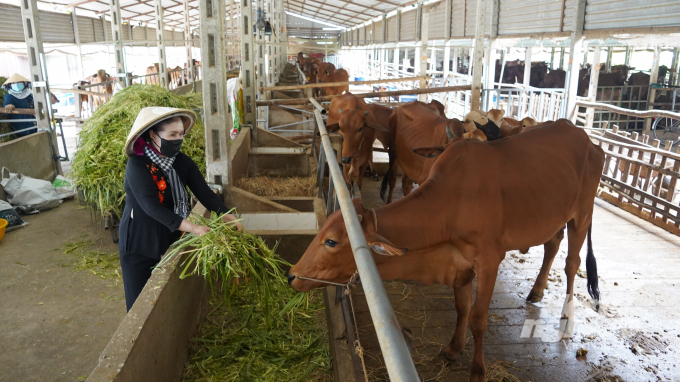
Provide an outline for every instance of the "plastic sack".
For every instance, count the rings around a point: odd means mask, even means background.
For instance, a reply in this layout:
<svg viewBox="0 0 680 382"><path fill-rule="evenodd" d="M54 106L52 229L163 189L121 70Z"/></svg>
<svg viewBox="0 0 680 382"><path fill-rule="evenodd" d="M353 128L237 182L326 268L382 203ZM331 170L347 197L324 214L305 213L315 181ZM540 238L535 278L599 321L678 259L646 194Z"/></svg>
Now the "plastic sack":
<svg viewBox="0 0 680 382"><path fill-rule="evenodd" d="M26 208L33 210L45 210L57 207L61 203L56 190L51 182L24 176L20 174L10 173L6 167L2 167L2 177L1 184L8 196L8 202L13 205L23 209ZM4 175L8 173L8 178Z"/></svg>
<svg viewBox="0 0 680 382"><path fill-rule="evenodd" d="M59 199L65 199L74 197L76 192L69 181L65 177L58 175L52 183L58 195Z"/></svg>
<svg viewBox="0 0 680 382"><path fill-rule="evenodd" d="M8 232L22 227L28 224L21 219L19 215L10 204L0 199L0 219L8 220L8 225L5 231Z"/></svg>

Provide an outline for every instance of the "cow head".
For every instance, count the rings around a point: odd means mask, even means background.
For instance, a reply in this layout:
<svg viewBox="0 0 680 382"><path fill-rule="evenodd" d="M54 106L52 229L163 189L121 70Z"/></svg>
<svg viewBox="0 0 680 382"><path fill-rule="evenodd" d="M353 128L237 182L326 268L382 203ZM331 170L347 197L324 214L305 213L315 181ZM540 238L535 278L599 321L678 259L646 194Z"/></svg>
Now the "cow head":
<svg viewBox="0 0 680 382"><path fill-rule="evenodd" d="M288 276L288 281L292 288L298 291L309 291L315 288L328 285L321 282L301 279L298 277L303 277L338 283L347 283L357 269L348 236L346 227L340 209L330 216L298 262L291 269ZM369 210L364 209L360 199L354 199L354 204L362 229L379 271L382 265L394 258L406 254L409 250L405 248L398 248L388 240L377 233L374 227L374 218Z"/></svg>
<svg viewBox="0 0 680 382"><path fill-rule="evenodd" d="M476 123L484 125L488 122L488 118L485 112L480 110L476 110L469 113L464 117L463 124L466 132L473 132L476 128Z"/></svg>
<svg viewBox="0 0 680 382"><path fill-rule="evenodd" d="M356 108L358 109L350 109L346 110L338 109L339 117L338 122L327 126L328 131L339 131L343 138L342 153L342 164L350 164L353 159L361 148L362 144L369 145L373 142L363 142L364 138L364 128L368 128L377 131L390 132L387 129L375 123L369 111Z"/></svg>
<svg viewBox="0 0 680 382"><path fill-rule="evenodd" d="M487 140L491 141L495 140L500 139L501 134L499 126L494 123L491 119L488 119L487 123L483 125L479 124L480 123L475 122L476 127L484 133L487 139Z"/></svg>
<svg viewBox="0 0 680 382"><path fill-rule="evenodd" d="M537 125L537 121L534 119L530 117L525 117L521 122L522 129L525 129L529 127Z"/></svg>
<svg viewBox="0 0 680 382"><path fill-rule="evenodd" d="M492 109L487 112L487 118L492 121L498 126L502 125L504 114L505 114L505 110L499 109Z"/></svg>

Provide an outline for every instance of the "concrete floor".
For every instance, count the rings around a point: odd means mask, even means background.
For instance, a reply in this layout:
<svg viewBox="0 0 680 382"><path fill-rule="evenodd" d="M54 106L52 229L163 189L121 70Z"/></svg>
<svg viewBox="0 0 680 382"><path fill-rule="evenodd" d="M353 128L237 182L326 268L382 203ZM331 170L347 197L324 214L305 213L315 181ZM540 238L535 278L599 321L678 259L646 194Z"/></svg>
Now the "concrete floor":
<svg viewBox="0 0 680 382"><path fill-rule="evenodd" d="M64 243L89 239L97 243L91 248L109 252L117 252L117 246L112 243L108 232L94 224L89 210L81 208L76 201L70 200L54 209L22 218L30 224L22 229L7 233L0 246L0 382L41 381L67 381L72 382L85 379L97 364L99 355L114 333L126 311L122 281L105 280L85 272L77 272L68 267L73 258L61 252Z"/></svg>
<svg viewBox="0 0 680 382"><path fill-rule="evenodd" d="M566 288L564 272L567 244L564 240L553 266L548 289L542 303L532 304L524 301L542 264L543 247L535 247L526 255L510 251L501 265L491 305L489 324L484 346L487 368L499 361L506 361L513 365L505 370L523 381L680 381L680 315L677 292L680 281L680 238L598 199L595 203L593 230L594 249L598 264L602 304L600 312L595 312L590 306L585 279L576 277L577 302L575 335L568 341L553 340L550 335L556 332ZM423 381L467 381L473 348L471 334L468 329L468 344L464 353L456 362L445 364L438 354L452 337L456 320L452 289L442 286L424 286L416 283L386 282L386 288L400 323L410 328L414 335L412 353ZM387 380L382 358L365 300L359 291L353 297L361 341L366 350L366 362L371 380ZM362 196L366 207L378 207L384 204L378 197L379 182L365 178ZM520 336L526 319L540 319L545 322L543 336L536 329L528 339ZM588 350L587 356L576 358L576 351L581 348ZM397 189L394 196L402 196L401 190Z"/></svg>

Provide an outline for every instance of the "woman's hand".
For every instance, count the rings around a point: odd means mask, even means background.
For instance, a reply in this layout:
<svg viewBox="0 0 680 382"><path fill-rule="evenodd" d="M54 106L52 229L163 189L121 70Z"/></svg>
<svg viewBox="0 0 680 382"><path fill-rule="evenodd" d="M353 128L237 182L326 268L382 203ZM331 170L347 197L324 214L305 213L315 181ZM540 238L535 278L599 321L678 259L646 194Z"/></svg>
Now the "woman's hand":
<svg viewBox="0 0 680 382"><path fill-rule="evenodd" d="M11 104L9 104L5 106L5 110L10 113L15 109L15 105Z"/></svg>
<svg viewBox="0 0 680 382"><path fill-rule="evenodd" d="M197 236L201 236L211 231L210 227L198 225L193 223L187 219L183 219L178 229L181 231L191 233Z"/></svg>
<svg viewBox="0 0 680 382"><path fill-rule="evenodd" d="M233 225L235 226L238 231L242 231L243 229L241 222L237 221L237 219L234 215L230 214L227 214L222 217L222 220L224 223L235 222Z"/></svg>
<svg viewBox="0 0 680 382"><path fill-rule="evenodd" d="M194 229L192 232L193 234L197 236L201 236L211 231L211 230L209 227L200 225L194 225Z"/></svg>

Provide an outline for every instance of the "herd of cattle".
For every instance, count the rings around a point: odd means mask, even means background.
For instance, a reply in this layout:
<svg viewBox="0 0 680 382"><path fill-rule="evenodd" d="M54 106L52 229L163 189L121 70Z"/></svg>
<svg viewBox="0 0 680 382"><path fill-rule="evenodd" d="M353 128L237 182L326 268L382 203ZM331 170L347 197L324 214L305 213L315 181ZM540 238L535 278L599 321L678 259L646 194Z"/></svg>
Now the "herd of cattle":
<svg viewBox="0 0 680 382"><path fill-rule="evenodd" d="M612 66L608 72L601 70L598 79L598 87L610 87L641 86L637 89L614 89L598 90L597 100L618 100L620 95L625 100L647 100L650 81L650 75L639 71L631 73L634 68L624 65ZM561 69L550 69L546 62L531 62L529 86L541 88L565 88L566 71ZM506 62L505 68L503 68L501 62L497 59L495 73L495 82L501 82L501 70L503 75L502 83L524 83L525 62L519 60ZM581 96L587 96L591 71L591 67L587 66L579 71L578 87L577 94ZM660 75L665 76L660 69Z"/></svg>
<svg viewBox="0 0 680 382"><path fill-rule="evenodd" d="M334 64L321 61L321 58L305 57L303 53L299 52L297 56L297 62L309 83L321 83L344 82L349 81L349 75L345 69L337 69ZM314 88L313 93L315 97L326 95L338 95L349 90L349 85Z"/></svg>
<svg viewBox="0 0 680 382"><path fill-rule="evenodd" d="M571 337L574 320L574 278L581 263L580 249L588 238L586 262L588 291L595 300L599 300L597 270L590 237L593 206L605 160L603 149L592 143L588 134L565 119L538 124L530 117L520 121L504 117L503 110L474 111L462 120L447 118L440 102L425 103L416 101L391 109L381 105L369 104L349 92L333 98L328 112L327 129L341 133L343 140L341 159L345 181L354 186L356 197L363 173L372 158L374 140L378 139L388 151L390 166L382 184L381 194L387 205L373 209L364 207L359 197L353 201L364 234L382 278L386 280L397 279L448 285L453 288L458 319L452 340L441 354L451 360L462 352L466 342L465 334L469 323L474 339L475 347L471 373L472 381L486 381L482 342L487 324L488 310L499 267L507 251L519 250L525 253L531 246L544 245L544 262L527 301L540 302L547 286L549 272L567 227L569 244L566 265L567 287L560 330L562 337ZM341 211L337 211L329 217L298 263L291 268L288 279L294 290L305 291L324 286L324 282L347 283L357 270ZM402 169L404 198L391 203L397 165ZM477 276L476 299L472 304L472 279ZM413 191L413 182L420 186Z"/></svg>
<svg viewBox="0 0 680 382"><path fill-rule="evenodd" d="M113 94L113 77L104 70L100 69L95 73L82 80L77 81L74 85L80 89L96 93ZM128 78L131 84L140 83L160 85L159 68L159 63L153 63L155 64L146 68L146 75L143 77L134 77L132 73L128 73ZM176 88L188 82L188 73L179 66L167 71L167 82L171 88ZM79 103L76 104L80 106L82 112L96 110L100 105L106 101L106 97L94 96L91 97L85 94L78 94ZM200 62L194 59L193 62L194 67L200 66ZM194 82L198 77L198 73L194 70ZM186 70L186 63L184 67Z"/></svg>

